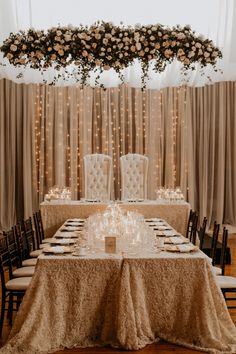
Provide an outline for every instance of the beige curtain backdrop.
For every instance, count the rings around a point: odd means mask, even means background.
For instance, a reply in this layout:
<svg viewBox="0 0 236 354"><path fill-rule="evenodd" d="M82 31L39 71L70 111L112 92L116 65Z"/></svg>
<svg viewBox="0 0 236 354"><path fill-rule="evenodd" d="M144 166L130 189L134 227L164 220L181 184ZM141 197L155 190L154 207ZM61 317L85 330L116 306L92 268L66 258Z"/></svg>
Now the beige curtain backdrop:
<svg viewBox="0 0 236 354"><path fill-rule="evenodd" d="M17 84L4 79L0 81L0 164L1 168L0 181L0 220L2 228L9 228L18 219L32 215L32 211L37 210L49 187L54 185L71 186L73 198L77 199L83 196L83 155L90 153L102 153L110 155L113 159L115 197L120 198L120 174L119 159L121 155L134 152L147 155L149 160L148 198L155 199L155 189L159 186L180 186L192 207L200 212L200 218L206 215L210 221L216 221L236 225L236 125L235 120L236 82L223 82L199 88L188 87L168 88L160 90L143 90L126 86L104 90L99 88L57 87L33 84Z"/></svg>

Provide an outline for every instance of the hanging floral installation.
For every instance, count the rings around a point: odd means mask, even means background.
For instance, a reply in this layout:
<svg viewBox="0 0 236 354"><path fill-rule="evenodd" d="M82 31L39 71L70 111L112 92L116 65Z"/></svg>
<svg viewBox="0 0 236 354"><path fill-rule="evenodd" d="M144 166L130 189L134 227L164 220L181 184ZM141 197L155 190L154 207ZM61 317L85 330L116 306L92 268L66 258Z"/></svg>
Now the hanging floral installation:
<svg viewBox="0 0 236 354"><path fill-rule="evenodd" d="M57 70L51 84L55 84L61 76L65 80L72 75L82 86L86 84L91 71L96 71L96 85L102 86L99 82L100 74L104 71L111 69L115 70L122 82L124 82L123 70L133 64L136 59L140 63L142 70L142 87L145 87L148 77L148 72L150 67L157 73L163 72L168 64L176 59L182 63L184 72L195 69L195 64L199 63L201 68L211 64L216 72L216 64L218 59L223 57L221 51L215 46L211 40L195 34L189 26L182 27L178 25L171 28L159 24L142 26L116 26L109 22L97 22L89 27L81 25L77 27L60 27L48 29L47 31L31 29L10 34L3 44L0 49L11 64L17 67L30 67L41 71L42 73L50 67ZM74 66L74 70L68 70L69 66Z"/></svg>

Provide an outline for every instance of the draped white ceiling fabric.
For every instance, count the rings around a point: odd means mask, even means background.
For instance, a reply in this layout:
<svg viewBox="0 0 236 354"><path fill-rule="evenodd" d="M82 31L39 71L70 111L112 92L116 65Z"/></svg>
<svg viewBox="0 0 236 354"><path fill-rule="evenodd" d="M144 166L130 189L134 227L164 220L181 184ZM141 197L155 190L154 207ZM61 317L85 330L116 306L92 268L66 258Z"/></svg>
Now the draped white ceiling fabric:
<svg viewBox="0 0 236 354"><path fill-rule="evenodd" d="M69 0L65 1L59 0L0 0L0 44L12 32L32 27L38 29L45 29L59 25L64 26L70 24L75 26L81 23L89 25L98 20L111 21L115 24L122 22L126 25L158 23L171 26L178 24L182 25L189 24L196 32L212 39L223 50L223 58L217 66L223 70L223 75L219 72L215 73L212 68L207 68L206 75L202 76L198 67L190 74L187 84L191 86L202 86L209 82L206 76L210 75L213 82L236 80L236 1L232 0L165 0L148 0L144 1L138 0L112 2L108 0L104 0L89 2L78 0ZM181 84L180 63L174 61L163 74L150 73L150 79L147 88L158 89L165 87L177 86ZM26 69L22 79L15 79L20 70L11 66L4 59L5 66L0 67L0 78L7 78L17 82L31 83L41 82L45 79L52 77L53 72L49 70L43 76L38 72L32 69ZM141 87L140 70L139 65L135 64L125 72L126 82L133 87ZM120 81L112 69L102 75L100 82L107 87L114 87L119 85ZM72 85L77 83L71 79L68 81L58 81L57 86ZM92 74L89 85L94 86L94 78Z"/></svg>

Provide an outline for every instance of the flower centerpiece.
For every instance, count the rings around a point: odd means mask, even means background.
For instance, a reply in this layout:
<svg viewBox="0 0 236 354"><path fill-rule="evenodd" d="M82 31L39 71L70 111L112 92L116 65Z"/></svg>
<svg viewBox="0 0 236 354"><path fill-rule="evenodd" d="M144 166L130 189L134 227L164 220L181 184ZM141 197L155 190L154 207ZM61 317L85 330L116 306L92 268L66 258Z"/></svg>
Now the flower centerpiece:
<svg viewBox="0 0 236 354"><path fill-rule="evenodd" d="M29 67L43 71L53 66L57 73L51 83L54 84L63 74L63 80L72 75L83 85L85 85L91 71L97 72L96 84L101 86L98 81L101 73L112 68L118 73L120 78L124 83L123 70L133 64L136 59L141 63L142 73L142 87L145 87L150 65L157 74L164 71L168 63L176 59L182 63L184 70L194 69L194 64L199 63L202 68L210 64L216 70L216 61L223 56L220 49L216 47L210 39L206 39L192 31L190 26L182 26L169 27L158 24L153 25L117 26L109 22L97 22L90 26L68 27L53 27L46 31L31 29L10 34L4 41L0 49L11 64L17 67ZM73 63L75 70L64 70L62 74L61 69L67 69Z"/></svg>

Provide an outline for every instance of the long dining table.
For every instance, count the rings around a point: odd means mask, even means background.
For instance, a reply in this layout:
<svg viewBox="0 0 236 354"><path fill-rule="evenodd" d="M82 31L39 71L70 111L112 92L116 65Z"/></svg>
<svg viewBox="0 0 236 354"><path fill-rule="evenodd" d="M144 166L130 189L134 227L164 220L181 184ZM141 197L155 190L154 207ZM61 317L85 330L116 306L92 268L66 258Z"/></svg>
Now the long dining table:
<svg viewBox="0 0 236 354"><path fill-rule="evenodd" d="M40 206L43 222L45 233L45 237L52 237L60 226L63 223L69 218L74 218L78 217L82 218L86 218L95 213L104 211L107 207L109 203L103 202L95 202L80 200L51 200L50 202L46 201L41 203ZM122 209L128 211L135 211L147 218L157 217L165 219L172 227L185 236L190 208L190 204L184 201L179 201L169 202L165 200L142 200L144 201L130 202L126 201L122 202L121 201L117 202Z"/></svg>
<svg viewBox="0 0 236 354"><path fill-rule="evenodd" d="M108 345L129 350L137 350L161 339L190 348L213 353L236 353L236 330L229 314L223 297L212 272L208 257L195 247L191 253L168 252L169 247L138 251L133 253L126 252L111 254L100 251L81 253L71 252L59 254L43 253L38 259L35 273L16 318L7 344L0 350L0 354L44 354L67 348L79 348ZM54 235L57 240L61 238L65 225Z"/></svg>

